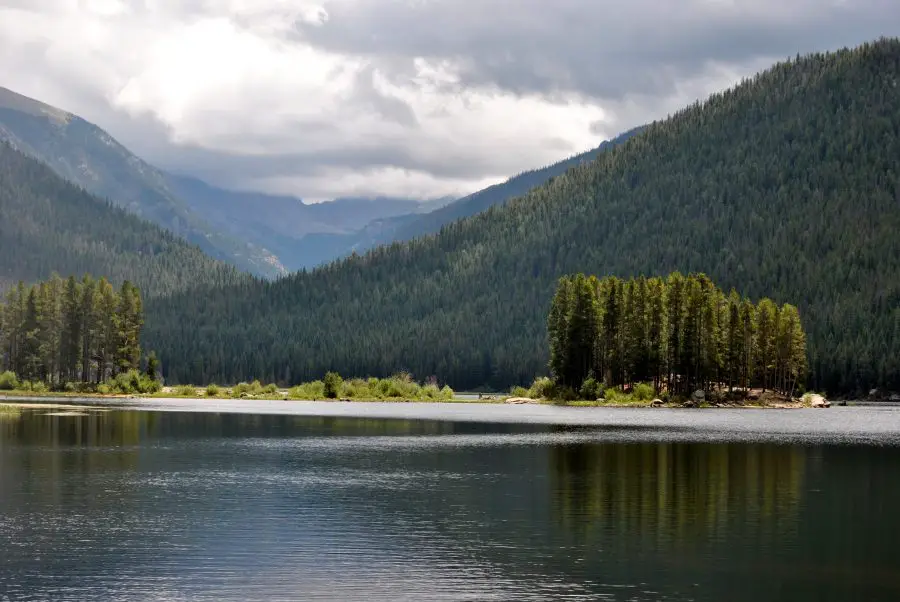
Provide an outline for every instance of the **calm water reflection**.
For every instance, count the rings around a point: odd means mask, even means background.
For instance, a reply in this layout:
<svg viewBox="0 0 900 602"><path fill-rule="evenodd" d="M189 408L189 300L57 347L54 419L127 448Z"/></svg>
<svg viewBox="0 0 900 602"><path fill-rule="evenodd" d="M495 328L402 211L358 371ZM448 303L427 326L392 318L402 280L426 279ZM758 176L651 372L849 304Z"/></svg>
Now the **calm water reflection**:
<svg viewBox="0 0 900 602"><path fill-rule="evenodd" d="M393 600L397 599L496 600L899 600L900 580L895 541L900 530L900 447L884 446L747 443L624 442L609 431L548 426L297 416L273 416L92 410L80 416L54 416L44 408L0 416L0 600Z"/></svg>

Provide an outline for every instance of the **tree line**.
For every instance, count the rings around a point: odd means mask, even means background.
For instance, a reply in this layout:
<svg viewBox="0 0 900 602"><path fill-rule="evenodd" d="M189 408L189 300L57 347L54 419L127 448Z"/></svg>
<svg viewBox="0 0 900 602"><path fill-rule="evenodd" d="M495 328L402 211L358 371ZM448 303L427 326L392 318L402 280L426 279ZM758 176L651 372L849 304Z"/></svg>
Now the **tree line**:
<svg viewBox="0 0 900 602"><path fill-rule="evenodd" d="M141 333L144 323L143 303L140 290L126 279L117 291L106 278L95 279L88 274L78 281L73 275L64 280L55 274L47 280L28 287L21 281L6 294L4 303L0 304L0 369L12 371L20 378L56 387L72 382L101 383L117 375L139 369L141 360Z"/></svg>
<svg viewBox="0 0 900 602"><path fill-rule="evenodd" d="M611 276L602 279L582 274L560 277L547 319L551 375L558 384L579 391L588 379L617 387L651 382L656 390L685 395L696 389L708 390L715 386L773 389L789 395L804 386L807 369L806 338L797 308L787 303L779 306L766 297L756 304L732 291L727 295L704 273L684 275L676 271L665 278L633 278L626 280Z"/></svg>

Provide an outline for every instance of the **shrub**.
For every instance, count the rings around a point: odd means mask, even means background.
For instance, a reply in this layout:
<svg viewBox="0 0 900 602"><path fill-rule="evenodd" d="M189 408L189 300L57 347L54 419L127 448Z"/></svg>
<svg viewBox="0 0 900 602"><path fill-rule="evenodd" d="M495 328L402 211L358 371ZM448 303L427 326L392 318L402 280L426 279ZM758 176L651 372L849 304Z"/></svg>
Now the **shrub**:
<svg viewBox="0 0 900 602"><path fill-rule="evenodd" d="M66 382L63 388L64 391L68 393L73 393L78 392L78 388L76 384L72 382Z"/></svg>
<svg viewBox="0 0 900 602"><path fill-rule="evenodd" d="M259 394L263 388L258 380L251 383L242 382L232 387L232 397L239 398L245 395L249 396Z"/></svg>
<svg viewBox="0 0 900 602"><path fill-rule="evenodd" d="M278 392L278 388L276 384L271 383L262 388L261 393L271 395Z"/></svg>
<svg viewBox="0 0 900 602"><path fill-rule="evenodd" d="M132 369L127 372L118 374L104 383L110 392L115 393L127 394L134 393L155 393L161 390L161 385L158 380L153 379L137 370ZM82 393L87 385L83 383L75 384L70 383L74 389ZM67 390L69 390L69 384L67 384Z"/></svg>
<svg viewBox="0 0 900 602"><path fill-rule="evenodd" d="M448 401L453 399L455 394L453 390L446 384L441 390L441 395L443 399Z"/></svg>
<svg viewBox="0 0 900 602"><path fill-rule="evenodd" d="M111 393L111 387L105 383L101 383L97 385L96 390L97 393L103 395L107 395Z"/></svg>
<svg viewBox="0 0 900 602"><path fill-rule="evenodd" d="M326 398L333 399L337 398L340 391L343 380L337 372L329 372L325 375L324 382L324 395Z"/></svg>
<svg viewBox="0 0 900 602"><path fill-rule="evenodd" d="M310 383L305 383L292 388L289 393L291 399L316 401L324 398L324 383L321 381L314 381Z"/></svg>
<svg viewBox="0 0 900 602"><path fill-rule="evenodd" d="M0 390L8 391L15 390L19 388L20 384L17 378L16 374L10 371L7 371L0 374Z"/></svg>
<svg viewBox="0 0 900 602"><path fill-rule="evenodd" d="M31 385L31 391L35 393L45 393L49 390L47 384L42 381L34 381Z"/></svg>
<svg viewBox="0 0 900 602"><path fill-rule="evenodd" d="M614 403L626 399L625 393L620 389L616 387L610 387L605 390L603 395L604 399L608 402Z"/></svg>
<svg viewBox="0 0 900 602"><path fill-rule="evenodd" d="M221 391L219 386L211 382L206 388L206 395L209 397L217 397Z"/></svg>
<svg viewBox="0 0 900 602"><path fill-rule="evenodd" d="M161 382L155 379L150 378L149 376L145 376L142 380L142 388L140 392L145 393L157 393L162 390L162 386Z"/></svg>
<svg viewBox="0 0 900 602"><path fill-rule="evenodd" d="M529 397L536 399L550 399L554 397L555 391L555 384L549 377L537 377L529 390Z"/></svg>
<svg viewBox="0 0 900 602"><path fill-rule="evenodd" d="M175 388L175 395L183 397L193 397L197 395L197 388L191 385L180 385Z"/></svg>
<svg viewBox="0 0 900 602"><path fill-rule="evenodd" d="M521 386L515 386L510 389L510 397L530 397L530 391Z"/></svg>
<svg viewBox="0 0 900 602"><path fill-rule="evenodd" d="M340 389L340 397L354 399L371 399L377 397L377 394L370 385L373 380L353 379L348 381L344 381ZM373 379L377 386L378 379Z"/></svg>
<svg viewBox="0 0 900 602"><path fill-rule="evenodd" d="M579 391L579 396L584 400L588 400L592 401L597 399L602 391L602 385L596 381L596 379L592 377L588 377L583 383Z"/></svg>
<svg viewBox="0 0 900 602"><path fill-rule="evenodd" d="M642 401L649 401L653 399L655 395L655 391L652 385L645 383L639 383L634 386L632 393L633 400Z"/></svg>

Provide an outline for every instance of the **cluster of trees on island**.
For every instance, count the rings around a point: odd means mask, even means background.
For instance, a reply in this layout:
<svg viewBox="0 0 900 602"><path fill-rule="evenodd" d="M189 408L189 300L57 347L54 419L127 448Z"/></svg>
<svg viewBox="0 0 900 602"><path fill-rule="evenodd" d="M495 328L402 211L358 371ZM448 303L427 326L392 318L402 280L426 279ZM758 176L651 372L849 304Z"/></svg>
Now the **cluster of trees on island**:
<svg viewBox="0 0 900 602"><path fill-rule="evenodd" d="M69 384L97 385L122 374L137 378L141 360L141 332L144 322L141 291L126 279L117 291L106 278L95 279L88 275L79 280L72 276L65 280L54 274L50 279L28 287L21 282L6 293L4 304L0 302L0 371L10 371L19 379L51 388L62 388ZM156 362L151 356L148 362L149 380L155 381Z"/></svg>
<svg viewBox="0 0 900 602"><path fill-rule="evenodd" d="M664 278L635 278L624 280L614 277L599 278L582 274L560 278L547 320L550 351L550 370L555 383L575 395L583 391L651 382L655 390L673 395L685 395L697 389L708 390L718 387L746 389L753 387L773 390L790 395L804 386L807 369L806 338L797 308L789 304L778 306L766 297L755 304L732 291L727 295L703 273L685 275L675 272Z"/></svg>

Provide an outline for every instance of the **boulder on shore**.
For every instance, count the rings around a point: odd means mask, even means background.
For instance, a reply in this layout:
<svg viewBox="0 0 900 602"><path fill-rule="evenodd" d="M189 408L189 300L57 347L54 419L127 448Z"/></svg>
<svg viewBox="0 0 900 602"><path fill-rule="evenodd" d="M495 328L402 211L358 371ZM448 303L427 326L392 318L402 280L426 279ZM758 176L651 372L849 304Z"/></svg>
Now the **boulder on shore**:
<svg viewBox="0 0 900 602"><path fill-rule="evenodd" d="M692 394L692 398L693 402L698 404L703 402L706 396L704 391L698 389Z"/></svg>
<svg viewBox="0 0 900 602"><path fill-rule="evenodd" d="M688 400L682 404L682 407L687 408L692 408L696 407L697 404L692 400Z"/></svg>
<svg viewBox="0 0 900 602"><path fill-rule="evenodd" d="M506 400L506 403L511 404L525 404L534 403L537 401L531 398L519 397L511 397Z"/></svg>
<svg viewBox="0 0 900 602"><path fill-rule="evenodd" d="M808 399L811 407L816 408L829 408L832 404L821 395L817 394L811 394Z"/></svg>
<svg viewBox="0 0 900 602"><path fill-rule="evenodd" d="M664 403L661 399L655 398L657 399L653 399L650 403L650 407L662 407Z"/></svg>

